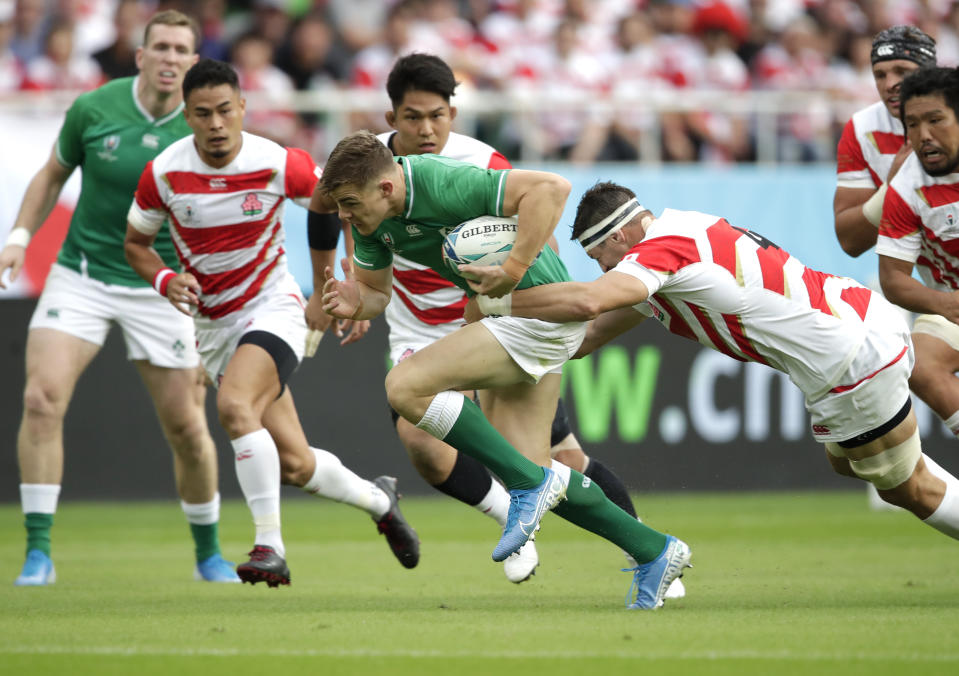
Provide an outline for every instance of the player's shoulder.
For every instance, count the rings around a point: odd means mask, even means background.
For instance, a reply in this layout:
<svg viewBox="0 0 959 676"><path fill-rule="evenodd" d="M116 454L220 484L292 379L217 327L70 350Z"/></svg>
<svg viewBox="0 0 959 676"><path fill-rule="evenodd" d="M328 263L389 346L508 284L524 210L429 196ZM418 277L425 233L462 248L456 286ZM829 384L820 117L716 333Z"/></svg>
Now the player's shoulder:
<svg viewBox="0 0 959 676"><path fill-rule="evenodd" d="M102 113L115 112L133 103L133 95L134 77L126 77L112 80L92 90L80 94L74 101L72 105L73 109L81 109L87 112L97 112Z"/></svg>
<svg viewBox="0 0 959 676"><path fill-rule="evenodd" d="M497 152L492 146L480 140L470 136L451 132L445 145L440 154L446 157L484 167L488 165L493 154Z"/></svg>
<svg viewBox="0 0 959 676"><path fill-rule="evenodd" d="M876 131L902 133L901 123L891 115L882 101L878 101L857 111L852 115L851 120L857 134L861 136Z"/></svg>

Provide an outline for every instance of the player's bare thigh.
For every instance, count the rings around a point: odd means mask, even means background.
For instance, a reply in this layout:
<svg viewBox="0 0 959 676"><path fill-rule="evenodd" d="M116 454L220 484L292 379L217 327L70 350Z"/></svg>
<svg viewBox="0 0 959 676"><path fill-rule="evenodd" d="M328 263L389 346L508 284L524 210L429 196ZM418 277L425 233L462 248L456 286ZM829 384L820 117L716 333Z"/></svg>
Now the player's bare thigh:
<svg viewBox="0 0 959 676"><path fill-rule="evenodd" d="M78 379L99 351L102 346L55 329L45 328L33 328L28 333L26 352L26 377L25 410L30 413L37 409L47 415L62 415L66 409Z"/></svg>
<svg viewBox="0 0 959 676"><path fill-rule="evenodd" d="M562 378L560 374L547 374L536 384L524 382L480 392L481 408L488 419L507 440L525 456L541 465L548 465L550 461L550 436L552 419L555 414Z"/></svg>
<svg viewBox="0 0 959 676"><path fill-rule="evenodd" d="M495 338L481 323L468 325L418 351L395 366L389 373L386 380L387 394L393 408L409 419L411 415L422 417L433 395L447 390L484 389L509 385L526 380L527 376L519 367ZM426 398L426 401L413 401Z"/></svg>

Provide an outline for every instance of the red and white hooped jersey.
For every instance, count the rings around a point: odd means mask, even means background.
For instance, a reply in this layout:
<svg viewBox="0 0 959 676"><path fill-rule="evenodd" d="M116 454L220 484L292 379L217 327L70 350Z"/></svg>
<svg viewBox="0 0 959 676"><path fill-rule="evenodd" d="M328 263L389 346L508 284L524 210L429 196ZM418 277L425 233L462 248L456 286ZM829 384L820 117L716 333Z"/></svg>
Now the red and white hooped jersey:
<svg viewBox="0 0 959 676"><path fill-rule="evenodd" d="M391 353L395 362L406 349L417 349L437 340L463 325L463 313L467 300L463 291L431 269L394 254L392 298L386 309L385 314L390 332ZM447 142L438 155L492 169L503 169L512 167L506 158L489 145L471 137L451 132ZM389 132L377 136L389 148L390 137L396 132Z"/></svg>
<svg viewBox="0 0 959 676"><path fill-rule="evenodd" d="M670 332L696 341L740 361L756 361L786 373L811 401L833 388L860 349L866 335L868 315L889 305L882 297L852 279L835 276L807 268L800 261L755 233L730 225L725 219L702 213L667 209L648 229L645 238L628 252L614 270L633 276L648 286L649 299L635 309L659 320ZM891 350L889 355L880 355L882 366L896 358L897 353Z"/></svg>
<svg viewBox="0 0 959 676"><path fill-rule="evenodd" d="M928 176L916 155L911 153L891 182L885 197L876 250L880 254L915 263L921 279L928 287L943 291L959 290L959 173L938 177Z"/></svg>
<svg viewBox="0 0 959 676"><path fill-rule="evenodd" d="M904 131L901 121L891 115L885 105L880 101L856 112L845 125L837 149L837 186L847 188L865 188L876 189L886 180L895 155L904 143Z"/></svg>
<svg viewBox="0 0 959 676"><path fill-rule="evenodd" d="M289 198L306 208L321 174L309 154L297 148L286 148L264 138L243 132L241 150L230 164L221 168L213 168L203 162L195 148L192 134L172 144L144 168L128 217L130 224L145 234L155 234L169 216L172 237L185 272L193 273L200 285L198 314L213 320L222 318L242 308L260 294L270 290L288 275L283 244L285 235L282 222L285 198Z"/></svg>

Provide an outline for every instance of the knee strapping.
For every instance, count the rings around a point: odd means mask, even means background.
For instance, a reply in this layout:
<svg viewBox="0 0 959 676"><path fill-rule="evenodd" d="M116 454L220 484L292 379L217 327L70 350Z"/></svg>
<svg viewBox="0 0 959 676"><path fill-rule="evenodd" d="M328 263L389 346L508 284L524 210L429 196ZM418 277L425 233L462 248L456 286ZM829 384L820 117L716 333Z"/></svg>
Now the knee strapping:
<svg viewBox="0 0 959 676"><path fill-rule="evenodd" d="M462 409L464 397L459 391L445 391L437 394L430 403L426 412L423 417L415 426L442 440L447 436L458 418Z"/></svg>
<svg viewBox="0 0 959 676"><path fill-rule="evenodd" d="M919 433L917 429L907 440L878 454L859 460L850 460L850 465L856 475L872 483L880 490L889 490L905 482L912 474L922 454Z"/></svg>

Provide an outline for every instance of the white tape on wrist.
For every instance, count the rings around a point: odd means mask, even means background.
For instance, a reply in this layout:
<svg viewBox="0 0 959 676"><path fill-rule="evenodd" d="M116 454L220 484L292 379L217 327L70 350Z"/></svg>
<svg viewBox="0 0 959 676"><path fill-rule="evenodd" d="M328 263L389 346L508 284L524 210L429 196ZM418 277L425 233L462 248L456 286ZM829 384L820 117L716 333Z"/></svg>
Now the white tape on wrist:
<svg viewBox="0 0 959 676"><path fill-rule="evenodd" d="M888 186L885 182L880 187L862 206L862 212L864 217L872 224L878 228L881 222L883 205L884 200Z"/></svg>
<svg viewBox="0 0 959 676"><path fill-rule="evenodd" d="M6 241L7 246L13 245L25 248L28 246L32 236L31 232L26 228L22 227L18 227L11 230Z"/></svg>
<svg viewBox="0 0 959 676"><path fill-rule="evenodd" d="M483 295L476 296L479 309L487 316L510 316L512 308L512 299L511 294L507 294L499 298L493 298Z"/></svg>

